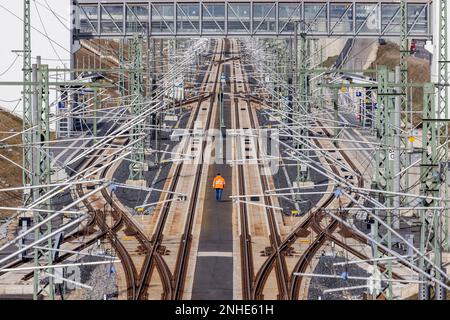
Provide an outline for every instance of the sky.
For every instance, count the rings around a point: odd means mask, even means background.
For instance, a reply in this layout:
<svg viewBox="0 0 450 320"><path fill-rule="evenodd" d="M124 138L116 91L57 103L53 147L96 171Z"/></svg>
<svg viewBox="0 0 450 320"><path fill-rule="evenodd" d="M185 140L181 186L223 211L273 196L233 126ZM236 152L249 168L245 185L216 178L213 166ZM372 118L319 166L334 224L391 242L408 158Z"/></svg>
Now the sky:
<svg viewBox="0 0 450 320"><path fill-rule="evenodd" d="M31 14L32 26L44 34L44 35L39 34L36 30L32 30L31 40L32 44L32 56L35 57L39 55L42 57L43 63L47 64L52 68L63 67L65 63L69 68L69 53L68 51L70 42L69 37L70 0L31 0ZM0 81L22 81L23 77L22 70L23 61L21 56L13 63L18 55L11 50L23 50L23 44L23 0L0 0L0 37L2 41L0 48ZM0 86L0 106L12 110L18 104L17 100L21 98L21 87ZM52 40L61 45L53 44L54 50L45 36L46 32ZM14 112L21 115L22 111L22 104L21 101ZM19 19L5 9L6 8L19 17ZM58 14L58 18L55 17L54 13ZM35 62L35 58L31 61Z"/></svg>

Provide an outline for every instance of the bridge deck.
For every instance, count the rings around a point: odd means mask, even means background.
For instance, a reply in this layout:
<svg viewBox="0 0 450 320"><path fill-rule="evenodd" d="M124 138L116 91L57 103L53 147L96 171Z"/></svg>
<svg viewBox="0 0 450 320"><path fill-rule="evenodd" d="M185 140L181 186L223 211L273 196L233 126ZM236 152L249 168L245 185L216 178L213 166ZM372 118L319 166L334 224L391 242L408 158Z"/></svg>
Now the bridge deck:
<svg viewBox="0 0 450 320"><path fill-rule="evenodd" d="M371 37L400 37L400 1L384 0L346 1L288 1L268 0L255 2L251 1L210 1L202 3L190 1L173 1L153 0L143 3L137 0L111 0L107 1L93 0L78 0L78 4L73 9L75 16L73 28L74 40L98 37L112 38L132 36L136 32L143 33L153 37L238 37L242 36L267 37L289 37L294 35L296 27L298 32L317 37L346 36ZM424 0L409 0L407 12L408 16L408 32L410 37L419 38L430 38L432 34L431 11L431 2Z"/></svg>

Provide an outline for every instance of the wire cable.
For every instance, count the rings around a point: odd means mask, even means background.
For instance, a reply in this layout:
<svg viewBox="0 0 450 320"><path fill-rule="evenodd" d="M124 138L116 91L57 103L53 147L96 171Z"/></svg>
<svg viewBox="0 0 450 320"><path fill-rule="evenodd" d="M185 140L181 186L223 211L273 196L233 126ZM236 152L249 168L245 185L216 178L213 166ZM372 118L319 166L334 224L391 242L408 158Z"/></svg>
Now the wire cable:
<svg viewBox="0 0 450 320"><path fill-rule="evenodd" d="M67 27L67 25L62 22L61 19L65 20L67 22L68 20L55 12L51 8L47 1L48 0L44 0L44 1L46 5L46 9L47 9L53 13L53 14L60 23L69 31L71 30ZM37 0L34 0L41 5Z"/></svg>
<svg viewBox="0 0 450 320"><path fill-rule="evenodd" d="M67 48L51 38L47 36L42 32L38 29L34 27L34 26L30 24L31 28L43 36L47 38L52 42L67 52L70 53L70 49L69 51ZM24 20L9 9L7 8L1 4L0 3L0 8L4 9L6 11L18 19L23 22Z"/></svg>
<svg viewBox="0 0 450 320"><path fill-rule="evenodd" d="M62 61L60 56L55 48L53 44L50 40L50 38L46 29L45 25L43 21L35 0L34 0L34 4L38 15L39 19L44 31L46 36L49 41L49 43L53 50L55 54L63 66L64 66L64 62Z"/></svg>
<svg viewBox="0 0 450 320"><path fill-rule="evenodd" d="M21 101L21 99L7 100L0 99L0 102L11 103L19 101Z"/></svg>
<svg viewBox="0 0 450 320"><path fill-rule="evenodd" d="M18 55L17 55L14 60L11 64L6 70L1 73L0 72L0 77L4 75L8 72L10 71L17 61L19 57Z"/></svg>

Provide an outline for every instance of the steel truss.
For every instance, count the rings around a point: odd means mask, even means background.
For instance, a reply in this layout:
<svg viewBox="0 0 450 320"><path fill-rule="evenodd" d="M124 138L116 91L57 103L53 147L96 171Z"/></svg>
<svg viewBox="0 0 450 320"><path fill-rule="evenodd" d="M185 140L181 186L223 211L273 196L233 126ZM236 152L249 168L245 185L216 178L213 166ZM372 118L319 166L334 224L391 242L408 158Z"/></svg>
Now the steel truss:
<svg viewBox="0 0 450 320"><path fill-rule="evenodd" d="M297 82L293 85L298 88L297 95L297 99L302 102L303 106L298 103L294 103L294 120L295 120L301 123L306 119L305 115L310 111L310 106L309 99L310 101L309 75L306 71L310 66L310 47L310 39L306 38L305 32L302 31L300 38L300 44L299 57L297 58L298 64L296 65L297 69ZM308 180L309 175L309 171L305 165L302 169L301 163L297 163L297 181L304 182ZM305 125L299 129L297 134L301 137L307 137L309 133ZM295 143L296 148L300 149L300 152L304 147L304 140L308 138L301 138L301 143ZM295 42L297 46L297 34L295 34ZM303 154L310 154L306 151L302 151Z"/></svg>
<svg viewBox="0 0 450 320"><path fill-rule="evenodd" d="M439 16L439 24L438 52L436 52L438 71L438 83L434 85L427 85L424 89L422 154L421 173L421 192L425 195L431 197L440 197L448 200L448 191L447 178L449 166L448 151L448 121L449 117L448 110L448 86L449 82L448 65L448 5L446 0L439 0L438 6ZM442 269L442 252L448 249L448 203L444 202L444 210L430 209L435 205L440 203L434 199L424 199L424 205L431 208L421 212L421 237L420 246L421 252L425 254L432 252L432 260L435 266ZM432 286L435 300L446 300L446 290L440 283L423 283L419 287L419 298L423 300L430 299ZM442 274L421 258L420 263L422 270L434 275L439 280L443 279ZM437 88L437 100L436 97L436 86Z"/></svg>
<svg viewBox="0 0 450 320"><path fill-rule="evenodd" d="M276 0L242 1L177 1L152 0L148 1L131 0L127 1L112 1L107 4L101 0L73 0L75 11L72 28L74 31L73 36L75 40L99 37L113 38L121 36L130 37L137 31L153 37L214 37L233 36L292 37L295 32L295 23L303 20L308 27L305 32L309 35L320 36L397 37L401 35L400 1L384 1L368 0L363 2L349 1L338 2L332 1L280 1ZM416 38L430 38L432 33L430 1L422 0L409 0L407 6L407 16L408 36Z"/></svg>
<svg viewBox="0 0 450 320"><path fill-rule="evenodd" d="M51 172L49 146L50 137L49 118L49 111L50 107L49 98L49 73L47 65L41 65L39 57L37 63L32 66L32 79L35 84L34 86L32 104L32 122L33 126L32 135L32 170L32 186L44 186L51 183ZM35 269L34 274L33 291L34 299L37 299L39 294L46 292L46 296L50 299L54 299L54 293L53 278L46 276L42 277L40 271ZM52 239L50 238L46 241L44 249L34 248L34 263L35 267L46 265L51 267L45 271L53 276L53 269L51 269L53 262L53 255L51 251L46 249L52 249ZM36 229L34 233L34 239L36 241L52 233L52 223L50 221L41 227ZM33 202L39 200L49 189L45 187L40 187L31 190ZM40 211L33 211L33 225L37 225L47 218L47 214ZM38 207L40 209L51 210L51 204L49 199ZM43 280L48 277L47 283Z"/></svg>
<svg viewBox="0 0 450 320"><path fill-rule="evenodd" d="M402 85L400 89L400 100L401 104L400 109L400 119L401 121L400 126L404 125L405 129L410 133L413 121L412 116L412 110L408 102L408 90L407 86L408 80L408 69L407 58L410 54L410 51L408 47L408 8L405 0L402 0L400 6L401 27L400 46L400 81ZM406 151L408 147L408 143L406 135L404 135L401 140L402 144L402 149L399 156L401 170L409 166L409 156ZM400 177L401 188L406 191L409 186L408 172L407 170ZM402 201L406 200L404 197Z"/></svg>
<svg viewBox="0 0 450 320"><path fill-rule="evenodd" d="M144 109L143 75L142 72L142 37L135 35L131 42L129 55L132 60L132 69L130 77L130 94L131 114L136 117L139 117L142 113ZM144 132L145 122L141 122L131 129L132 133L131 141L136 142L133 153L131 155L130 171L129 180L139 180L143 179L143 174L145 170L145 162L144 155L145 141L139 136Z"/></svg>
<svg viewBox="0 0 450 320"><path fill-rule="evenodd" d="M390 148L393 144L394 133L392 124L394 124L393 118L394 116L392 90L388 88L389 72L386 66L380 66L377 73L378 87L378 93L377 91L378 103L377 114L376 118L377 138L384 145L377 150L375 160L375 184L371 188L390 192L394 191L393 178L393 159L389 158L394 156L393 152ZM383 254L375 243L382 243L392 250L392 235L390 229L383 229L376 219L372 224L371 235L375 241L372 245L374 259L381 258ZM392 211L382 212L375 210L375 212L388 226L392 226ZM387 203L392 200L386 200L379 193L376 197L379 202L383 203L388 207L392 207L394 203ZM392 267L389 260L384 273L387 278L392 279ZM392 283L388 283L386 298L392 298ZM373 267L378 270L376 262Z"/></svg>
<svg viewBox="0 0 450 320"><path fill-rule="evenodd" d="M448 106L449 102L449 62L448 52L449 48L448 41L449 25L447 20L448 18L448 2L444 0L439 0L439 10L440 14L439 21L439 43L438 41L439 50L438 71L439 69L438 88L438 115L443 121L438 124L439 131L438 134L438 139L439 143L445 142L443 148L440 149L440 158L445 160L443 163L444 167L443 168L444 172L448 172L449 168L448 160L449 148L447 139L449 135L448 122L443 119L450 119ZM448 251L449 247L449 235L448 222L446 221L443 226L443 235L444 233L443 245L444 249ZM444 195L447 200L449 197L449 188L444 187ZM448 217L449 213L447 204L443 215ZM443 185L447 187L447 175L443 175L444 180Z"/></svg>
<svg viewBox="0 0 450 320"><path fill-rule="evenodd" d="M31 168L32 160L32 150L30 146L32 145L32 134L29 129L32 127L31 110L31 79L32 73L31 50L31 25L30 21L31 17L30 4L30 0L24 0L24 14L23 33L24 37L23 42L23 95L22 99L23 101L23 142L25 146L23 149L23 168ZM32 177L27 171L23 170L23 186L31 185L32 181ZM28 205L31 201L30 196L24 193L24 203Z"/></svg>
<svg viewBox="0 0 450 320"><path fill-rule="evenodd" d="M420 176L421 178L421 192L426 196L431 198L424 199L423 206L432 208L432 207L441 204L435 198L440 196L443 182L445 181L442 176L446 174L441 173L441 163L444 159L440 159L438 148L439 143L438 139L439 137L438 130L439 124L435 101L435 86L432 84L427 84L424 88L423 131L422 146L422 159ZM443 220L442 210L430 209L426 209L421 211L421 233L420 250L424 255L431 251L434 264L440 268L442 264L442 232ZM442 275L433 268L421 257L420 262L421 269L432 274L438 279L442 280ZM430 285L426 283L419 286L419 298L425 300L430 299ZM440 300L445 299L445 291L443 287L436 283L434 287L434 291L435 299Z"/></svg>
<svg viewBox="0 0 450 320"><path fill-rule="evenodd" d="M49 116L50 105L49 100L49 71L47 65L42 65L39 56L36 64L32 64L31 59L31 11L30 0L24 0L23 39L23 128L22 141L24 146L23 151L23 174L23 186L40 186L49 184L51 180L49 147L48 143L50 139ZM45 293L49 299L54 299L53 277L49 277L46 283L42 277L38 270L35 270L33 278L33 298L37 299L39 295ZM52 242L50 238L46 243L45 250L34 248L34 265L37 267L42 265L51 266L53 261L53 254L46 248L52 248ZM46 193L47 188L41 187L24 193L23 203L26 207ZM50 222L41 227L36 229L34 233L34 241L38 240L52 232L52 226ZM33 225L38 224L46 218L46 214L41 211L31 211L33 216ZM36 209L51 210L50 200L46 202ZM48 273L53 274L52 269L47 269Z"/></svg>

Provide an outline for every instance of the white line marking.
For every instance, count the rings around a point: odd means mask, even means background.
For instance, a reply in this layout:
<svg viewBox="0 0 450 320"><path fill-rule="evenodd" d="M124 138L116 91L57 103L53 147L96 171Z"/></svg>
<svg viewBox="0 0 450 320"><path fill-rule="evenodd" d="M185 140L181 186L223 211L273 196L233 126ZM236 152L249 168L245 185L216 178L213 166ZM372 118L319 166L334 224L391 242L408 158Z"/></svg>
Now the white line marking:
<svg viewBox="0 0 450 320"><path fill-rule="evenodd" d="M233 252L198 252L197 255L199 257L233 257Z"/></svg>

